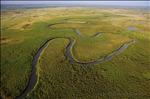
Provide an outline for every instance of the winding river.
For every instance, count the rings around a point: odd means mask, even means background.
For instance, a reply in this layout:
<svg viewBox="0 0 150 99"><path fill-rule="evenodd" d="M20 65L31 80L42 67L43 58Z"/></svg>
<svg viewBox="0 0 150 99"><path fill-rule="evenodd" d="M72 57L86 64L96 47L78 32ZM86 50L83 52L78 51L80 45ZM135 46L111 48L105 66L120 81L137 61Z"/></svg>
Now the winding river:
<svg viewBox="0 0 150 99"><path fill-rule="evenodd" d="M36 73L37 69L36 66L38 62L40 56L42 52L47 46L49 41L53 39L50 39L48 40L39 48L37 52L33 58L31 72L29 79L29 80L26 87L19 96L16 97L16 99L22 99L26 97L29 92L31 92L31 91L35 86L38 78L37 71Z"/></svg>
<svg viewBox="0 0 150 99"><path fill-rule="evenodd" d="M82 62L77 59L73 56L72 49L75 43L75 40L70 38L69 39L70 41L67 47L66 46L66 50L65 55L71 64L75 63L83 65L94 65L98 64L103 63L110 60L115 56L121 53L126 49L128 48L128 46L136 42L135 41L135 40L130 41L126 43L125 43L119 47L119 48L115 50L111 53L107 55L106 56L93 61L87 62Z"/></svg>
<svg viewBox="0 0 150 99"><path fill-rule="evenodd" d="M91 65L100 64L110 60L115 56L121 53L126 49L128 48L128 46L136 42L134 41L136 40L133 40L124 44L117 49L115 50L111 53L102 58L92 61L88 62L82 62L75 58L74 57L73 52L72 54L72 49L76 41L75 39L68 37L69 38L65 38L69 40L69 42L66 48L65 55L68 60L70 63L71 64L75 63L77 64L84 65L88 66L86 65ZM16 97L16 99L22 99L26 97L32 90L36 85L38 78L37 67L36 67L38 63L38 61L42 52L47 48L49 42L54 39L62 38L64 37L55 37L57 38L52 38L46 41L38 50L34 57L33 56L32 67L31 74L27 85L26 87L19 96ZM99 35L99 34L100 33L96 34Z"/></svg>

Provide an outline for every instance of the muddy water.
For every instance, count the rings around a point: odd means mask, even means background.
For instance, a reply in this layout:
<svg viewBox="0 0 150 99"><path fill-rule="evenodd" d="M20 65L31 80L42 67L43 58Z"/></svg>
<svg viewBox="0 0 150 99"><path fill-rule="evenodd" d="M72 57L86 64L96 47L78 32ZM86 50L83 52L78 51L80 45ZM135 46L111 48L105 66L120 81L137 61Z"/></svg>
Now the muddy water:
<svg viewBox="0 0 150 99"><path fill-rule="evenodd" d="M103 34L100 32L95 33L92 37L97 37Z"/></svg>
<svg viewBox="0 0 150 99"><path fill-rule="evenodd" d="M129 26L128 29L130 31L135 31L139 29L133 26Z"/></svg>

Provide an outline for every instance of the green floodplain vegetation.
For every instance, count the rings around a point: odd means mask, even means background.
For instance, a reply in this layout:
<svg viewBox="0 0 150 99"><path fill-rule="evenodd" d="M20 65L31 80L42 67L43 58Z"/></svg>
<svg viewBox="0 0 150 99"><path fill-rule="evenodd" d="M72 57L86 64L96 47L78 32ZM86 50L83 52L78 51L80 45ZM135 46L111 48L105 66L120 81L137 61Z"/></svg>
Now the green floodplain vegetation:
<svg viewBox="0 0 150 99"><path fill-rule="evenodd" d="M73 7L69 8L64 7L50 8L30 9L14 10L2 11L1 18L1 43L0 41L1 49L1 97L5 99L12 99L21 94L27 85L31 72L33 58L37 51L48 39L58 37L48 42L48 46L43 50L36 66L37 70L38 79L34 87L25 98L30 99L149 99L150 97L150 26L150 13L145 10L129 9L117 8L119 9L109 8L91 8ZM121 53L115 56L110 60L106 62L98 64L85 66L81 64L70 64L68 60L65 56L65 51L69 42L68 37L73 38L75 43L72 49L72 53L75 59L83 62L87 62L99 59L119 48L123 44L135 39L135 43L131 45ZM94 36L98 31L101 35ZM80 33L76 34L78 30Z"/></svg>

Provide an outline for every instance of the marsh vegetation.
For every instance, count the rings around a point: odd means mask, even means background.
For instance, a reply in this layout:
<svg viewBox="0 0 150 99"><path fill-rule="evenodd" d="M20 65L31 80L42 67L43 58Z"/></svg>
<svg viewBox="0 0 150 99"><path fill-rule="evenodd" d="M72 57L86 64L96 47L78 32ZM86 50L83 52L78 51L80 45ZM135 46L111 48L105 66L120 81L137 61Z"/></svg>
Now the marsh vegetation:
<svg viewBox="0 0 150 99"><path fill-rule="evenodd" d="M75 98L86 99L109 99L113 97L113 99L127 98L136 99L146 99L150 98L150 32L150 22L149 17L150 13L145 12L144 14L138 10L132 9L123 9L105 8L101 9L97 8L92 8L72 7L70 8L64 7L54 8L27 9L17 10L13 10L2 12L1 19L2 23L1 30L1 91L1 97L5 99L21 98L34 99L71 99ZM91 62L95 62L96 60L96 64L88 64ZM104 60L104 62L98 62L98 60ZM33 83L29 84L30 82L33 79ZM34 75L34 78L30 77Z"/></svg>

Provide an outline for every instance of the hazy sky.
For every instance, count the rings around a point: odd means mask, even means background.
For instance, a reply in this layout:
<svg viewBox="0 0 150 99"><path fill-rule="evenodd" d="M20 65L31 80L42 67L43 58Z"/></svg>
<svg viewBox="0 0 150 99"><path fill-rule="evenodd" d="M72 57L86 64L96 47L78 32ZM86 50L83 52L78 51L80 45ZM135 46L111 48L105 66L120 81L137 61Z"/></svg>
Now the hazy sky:
<svg viewBox="0 0 150 99"><path fill-rule="evenodd" d="M88 5L86 4L91 5L112 5L127 6L150 6L150 1L1 1L2 4L79 4Z"/></svg>

